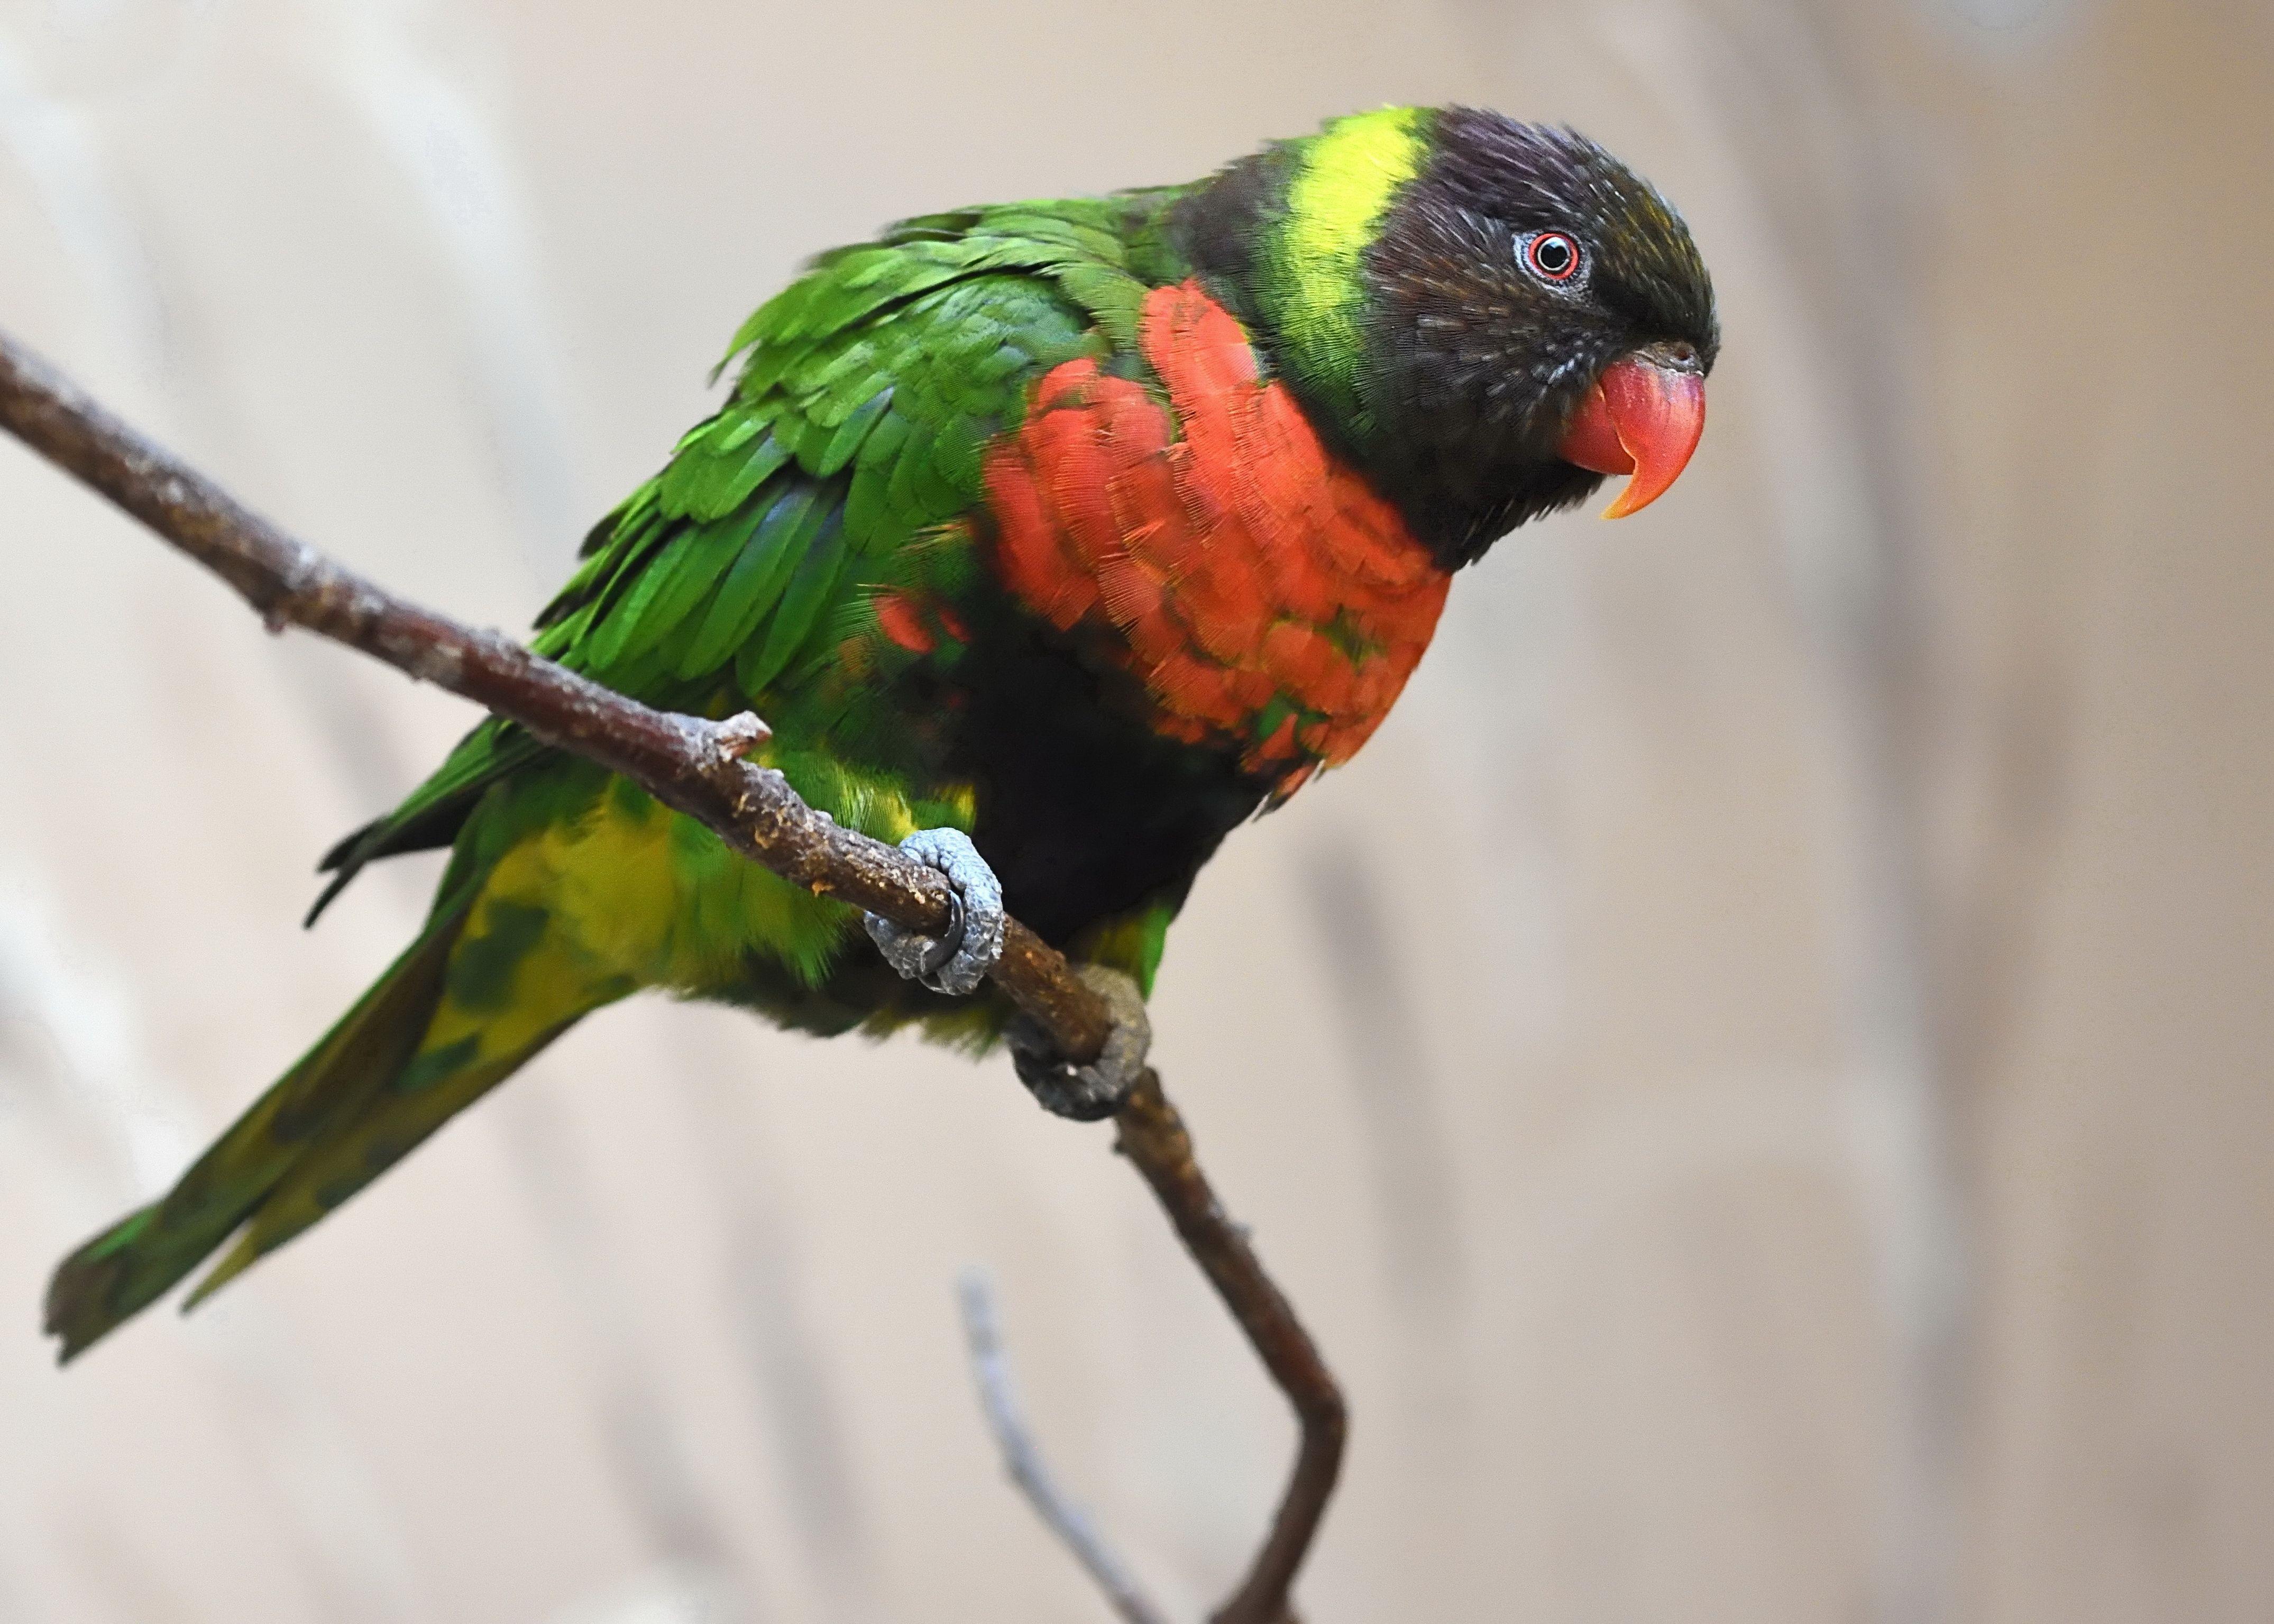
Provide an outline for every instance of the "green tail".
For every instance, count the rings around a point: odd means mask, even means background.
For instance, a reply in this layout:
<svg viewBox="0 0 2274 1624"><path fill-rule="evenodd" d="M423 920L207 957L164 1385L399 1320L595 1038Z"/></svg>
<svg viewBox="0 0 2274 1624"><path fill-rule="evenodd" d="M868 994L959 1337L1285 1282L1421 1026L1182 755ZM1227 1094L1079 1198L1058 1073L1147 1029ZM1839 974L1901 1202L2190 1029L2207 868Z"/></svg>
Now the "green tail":
<svg viewBox="0 0 2274 1624"><path fill-rule="evenodd" d="M317 1044L272 1086L189 1169L168 1195L125 1217L64 1259L51 1281L46 1304L46 1329L61 1341L59 1358L66 1363L172 1288L242 1229L237 1245L188 1298L185 1309L333 1210L448 1119L521 1065L584 1011L580 1008L508 1050L484 1056L477 1041L422 1049L454 978L452 964L479 886L467 885L451 906L438 908L422 935Z"/></svg>

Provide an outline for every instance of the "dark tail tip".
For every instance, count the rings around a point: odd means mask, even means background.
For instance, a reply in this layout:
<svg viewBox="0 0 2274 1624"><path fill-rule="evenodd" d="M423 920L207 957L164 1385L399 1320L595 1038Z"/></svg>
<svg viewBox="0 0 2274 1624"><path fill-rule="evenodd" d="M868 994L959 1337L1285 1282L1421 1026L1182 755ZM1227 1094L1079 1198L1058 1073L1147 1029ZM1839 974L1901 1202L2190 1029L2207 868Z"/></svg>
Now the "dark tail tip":
<svg viewBox="0 0 2274 1624"><path fill-rule="evenodd" d="M105 1307L117 1272L101 1260L88 1258L84 1248L61 1263L50 1281L45 1301L44 1334L58 1339L57 1364L68 1365L117 1324L122 1317Z"/></svg>
<svg viewBox="0 0 2274 1624"><path fill-rule="evenodd" d="M82 1245L59 1265L50 1281L44 1304L44 1333L59 1340L58 1363L65 1365L162 1294L192 1267L200 1252L176 1261L169 1249L145 1244L159 1211L154 1205L136 1211Z"/></svg>
<svg viewBox="0 0 2274 1624"><path fill-rule="evenodd" d="M371 850L374 834L385 825L385 819L356 830L330 848L318 864L318 873L332 876L316 899L303 921L303 929L312 928L330 904L347 885L352 882L374 853Z"/></svg>

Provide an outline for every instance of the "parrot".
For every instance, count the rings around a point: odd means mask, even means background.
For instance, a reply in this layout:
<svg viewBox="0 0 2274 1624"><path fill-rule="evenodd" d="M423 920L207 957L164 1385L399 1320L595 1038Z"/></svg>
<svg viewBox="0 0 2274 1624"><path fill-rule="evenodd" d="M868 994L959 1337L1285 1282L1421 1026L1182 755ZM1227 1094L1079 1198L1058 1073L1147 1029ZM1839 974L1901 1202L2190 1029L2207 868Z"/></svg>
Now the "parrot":
<svg viewBox="0 0 2274 1624"><path fill-rule="evenodd" d="M584 539L578 566L535 621L534 651L645 704L717 718L753 710L772 729L754 756L815 808L939 870L955 898L945 935L922 937L777 876L629 781L495 716L475 726L407 800L331 850L314 917L369 863L404 852L449 852L422 929L364 995L162 1195L81 1245L55 1272L44 1318L68 1362L228 1246L184 1302L194 1304L332 1212L591 1012L645 989L741 1006L780 1026L820 1036L903 1029L980 1052L1002 1043L1042 1106L1081 1121L1110 1116L1140 1076L1150 1036L1145 1011L1172 920L1225 837L1356 753L1383 720L1430 643L1453 578L1512 530L1627 477L1607 515L1627 515L1666 492L1698 446L1720 335L1712 284L1687 225L1651 184L1576 131L1450 105L1384 108L1332 120L1188 184L928 214L817 257L732 336L723 403ZM986 981L1010 914L1066 954L1113 1013L1113 1038L1095 1063L1069 1064Z"/></svg>

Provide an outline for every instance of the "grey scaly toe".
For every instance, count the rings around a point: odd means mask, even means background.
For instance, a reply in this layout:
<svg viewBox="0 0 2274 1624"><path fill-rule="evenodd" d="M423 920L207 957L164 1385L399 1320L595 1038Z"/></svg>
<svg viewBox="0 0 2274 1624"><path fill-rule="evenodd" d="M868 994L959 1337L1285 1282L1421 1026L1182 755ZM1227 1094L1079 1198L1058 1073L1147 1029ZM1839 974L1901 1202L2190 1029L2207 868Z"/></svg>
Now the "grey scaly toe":
<svg viewBox="0 0 2274 1624"><path fill-rule="evenodd" d="M917 934L872 913L864 915L864 926L884 958L902 975L936 992L961 996L975 991L1002 954L1005 914L1001 883L962 831L944 827L918 831L899 843L901 851L940 872L950 884L953 913L948 930L937 938Z"/></svg>
<svg viewBox="0 0 2274 1624"><path fill-rule="evenodd" d="M1143 1071L1150 1040L1150 1026L1143 999L1135 980L1120 971L1096 964L1074 965L1075 974L1106 1002L1112 1017L1113 1027L1098 1058L1089 1065L1075 1066L1060 1058L1045 1036L1022 1016L1013 1021L1006 1034L1019 1077L1047 1110L1077 1121L1095 1121L1111 1116L1127 1097Z"/></svg>

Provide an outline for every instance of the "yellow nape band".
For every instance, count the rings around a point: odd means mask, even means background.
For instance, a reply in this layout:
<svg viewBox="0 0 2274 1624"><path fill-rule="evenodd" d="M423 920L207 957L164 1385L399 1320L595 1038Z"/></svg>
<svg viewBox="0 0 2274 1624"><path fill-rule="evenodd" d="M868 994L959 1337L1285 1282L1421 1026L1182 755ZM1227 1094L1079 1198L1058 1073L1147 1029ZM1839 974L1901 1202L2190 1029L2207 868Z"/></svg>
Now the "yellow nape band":
<svg viewBox="0 0 2274 1624"><path fill-rule="evenodd" d="M1397 189L1419 170L1427 147L1419 108L1394 107L1336 120L1305 145L1301 166L1289 184L1285 219L1276 244L1276 268L1288 304L1283 321L1284 333L1319 373L1340 372L1330 358L1340 357L1345 365L1356 357L1362 301L1361 256Z"/></svg>

